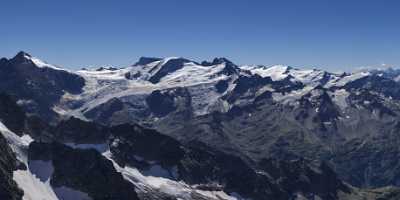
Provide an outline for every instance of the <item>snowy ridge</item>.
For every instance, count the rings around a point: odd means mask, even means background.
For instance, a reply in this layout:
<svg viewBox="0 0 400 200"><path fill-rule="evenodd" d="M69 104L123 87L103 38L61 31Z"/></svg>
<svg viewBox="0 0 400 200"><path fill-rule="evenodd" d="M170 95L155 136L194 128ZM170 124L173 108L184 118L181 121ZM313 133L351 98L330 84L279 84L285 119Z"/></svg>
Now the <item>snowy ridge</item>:
<svg viewBox="0 0 400 200"><path fill-rule="evenodd" d="M215 76L225 68L225 64L217 65L213 67L209 67L193 64L195 63L188 63L181 69L172 74L170 74L161 79L162 85L174 85L189 86L193 85L210 83L226 79L227 75Z"/></svg>
<svg viewBox="0 0 400 200"><path fill-rule="evenodd" d="M51 162L34 161L32 162L28 161L27 154L28 146L34 140L28 135L24 135L20 137L8 129L4 124L0 122L0 131L6 139L19 160L27 166L27 170L18 170L14 171L13 175L13 179L17 184L24 192L23 200L91 200L87 194L66 187L54 188L50 185L50 179L53 169Z"/></svg>
<svg viewBox="0 0 400 200"><path fill-rule="evenodd" d="M26 151L28 147L29 143L33 141L29 136L24 136L20 137L11 131L0 122L0 131L6 138L11 145L17 156L24 164L28 166L28 170L16 170L13 175L13 179L24 192L23 200L88 200L92 199L86 194L64 186L59 188L53 188L50 184L50 180L53 169L51 162L37 161L27 161ZM238 195L234 196L229 195L222 191L206 191L197 189L182 182L177 182L166 178L151 176L145 176L140 172L137 169L128 167L122 168L111 159L111 153L100 149L105 149L104 145L100 145L98 149L98 145L90 145L92 144L83 145L67 144L71 147L81 149L95 148L102 152L104 156L113 162L115 169L123 175L125 179L129 181L143 192L150 191L158 191L170 195L179 199L190 200L193 195L201 196L204 198L212 200L238 200L242 199Z"/></svg>
<svg viewBox="0 0 400 200"><path fill-rule="evenodd" d="M288 73L290 68L289 66L279 65L275 65L270 67L262 66L243 66L240 68L247 70L248 70L254 74L260 75L262 77L269 77L274 81L282 80L283 79L287 77L288 77L289 74Z"/></svg>
<svg viewBox="0 0 400 200"><path fill-rule="evenodd" d="M283 93L274 91L269 84L254 91L257 96L269 90L272 94L274 101L284 104L293 103L318 86L332 90L332 94L345 94L346 90L338 93L333 90L340 89L349 83L367 76L377 75L389 77L396 81L400 80L400 71L391 69L383 70L364 70L352 73L335 74L323 70L295 68L283 65L264 66L256 65L246 65L233 68L237 73L225 73L231 69L227 66L235 65L224 59L220 59L216 62L205 64L201 64L181 57L169 57L162 59L153 59L149 58L145 61L123 68L112 67L93 70L79 70L73 73L85 78L85 85L82 93L73 95L66 92L58 105L54 105L53 110L63 116L74 116L86 120L85 113L115 98L127 103L146 107L145 98L156 90L169 90L181 87L186 89L190 94L193 113L197 116L204 115L216 110L221 111L226 111L232 106L221 98L234 89L239 76L251 77L257 75L265 78L269 77L274 82L281 82L285 84L303 84L304 88L295 88ZM30 56L25 55L39 67L50 67L56 69L60 69ZM334 101L340 108L344 108L347 95L343 97L335 98ZM226 89L222 91L217 91L217 84L221 82ZM70 102L78 102L80 106L71 108ZM156 76L156 81L150 81Z"/></svg>
<svg viewBox="0 0 400 200"><path fill-rule="evenodd" d="M35 57L33 57L27 54L24 55L25 59L32 61L32 63L34 63L37 67L42 68L49 68L57 70L69 71L64 69L63 69L47 63Z"/></svg>
<svg viewBox="0 0 400 200"><path fill-rule="evenodd" d="M241 67L242 69L250 71L252 74L256 74L262 77L269 77L274 81L279 81L284 79L288 77L292 77L293 81L298 81L304 84L312 84L314 85L324 77L325 71L313 69L301 69L293 68L289 66L281 65L276 65L268 67L264 66L256 66L252 65L254 66L243 66Z"/></svg>
<svg viewBox="0 0 400 200"><path fill-rule="evenodd" d="M340 78L337 78L332 80L327 83L327 87L334 87L332 86L340 87L345 85L350 82L354 81L367 76L371 75L371 73L367 71L368 72L357 72L350 74L348 74Z"/></svg>
<svg viewBox="0 0 400 200"><path fill-rule="evenodd" d="M137 187L139 191L145 193L151 191L156 191L170 195L178 199L185 200L191 200L193 197L193 195L201 196L204 198L212 200L246 200L236 194L229 195L222 191L209 191L201 190L197 189L192 186L188 185L183 182L179 182L171 180L166 178L151 176L145 176L140 172L137 169L126 166L123 168L118 165L112 158L112 155L110 151L102 153L106 158L113 162L115 169L122 174L125 179L129 181Z"/></svg>
<svg viewBox="0 0 400 200"><path fill-rule="evenodd" d="M50 185L49 181L43 182L33 174L30 172L29 166L27 170L18 170L14 171L13 175L13 179L24 192L23 200L58 200L58 199ZM28 165L27 150L29 145L33 140L28 136L24 136L20 137L15 134L8 129L4 124L0 122L0 131L7 140L12 149L16 153L17 159L24 163L27 167Z"/></svg>
<svg viewBox="0 0 400 200"><path fill-rule="evenodd" d="M1 122L0 123L0 130L1 134L5 137L12 150L13 150L17 157L17 159L24 163L27 163L27 151L29 144L34 140L28 135L24 135L21 137L11 131Z"/></svg>
<svg viewBox="0 0 400 200"><path fill-rule="evenodd" d="M140 83L145 84L152 84L147 81L160 70L168 62L175 59L180 59L182 58L170 57L171 58L166 58L159 61L155 61L146 65L132 66L125 68L113 70L105 69L99 71L95 70L80 70L76 73L86 78L91 79L95 79L101 81L125 81L129 82L129 80ZM213 82L219 79L227 78L225 77L215 77L217 73L221 71L225 66L224 64L216 65L211 67L199 65L193 62L185 62L183 67L171 73L169 73L161 79L160 83L154 84L156 88L166 88L182 86L188 86L198 84ZM131 76L128 80L126 76Z"/></svg>

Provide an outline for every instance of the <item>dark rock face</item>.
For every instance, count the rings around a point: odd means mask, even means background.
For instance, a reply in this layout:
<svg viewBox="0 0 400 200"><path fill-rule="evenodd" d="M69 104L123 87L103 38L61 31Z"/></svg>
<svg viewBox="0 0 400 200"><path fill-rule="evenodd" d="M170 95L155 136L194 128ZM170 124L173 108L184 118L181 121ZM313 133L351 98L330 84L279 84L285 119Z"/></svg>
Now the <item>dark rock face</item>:
<svg viewBox="0 0 400 200"><path fill-rule="evenodd" d="M25 115L24 111L20 108L10 96L5 94L0 94L0 121L6 125L9 129L17 134L22 134L22 132L24 128L24 122L26 118Z"/></svg>
<svg viewBox="0 0 400 200"><path fill-rule="evenodd" d="M316 88L315 91L319 95L313 96L310 94L304 95L299 101L299 105L297 109L295 109L296 115L295 113L296 119L302 123L306 123L307 119L311 118L312 122L317 125L316 129L318 129L322 132L329 132L329 128L336 130L337 126L336 121L341 115L337 106L332 100L328 93L326 89L322 88ZM326 135L321 135L322 138Z"/></svg>
<svg viewBox="0 0 400 200"><path fill-rule="evenodd" d="M266 91L261 94L257 95L257 91L261 88L265 86L269 86L277 92L285 94L296 90L302 89L304 86L302 83L290 81L290 77L278 81L274 81L269 77L264 78L256 74L250 76L246 75L242 75L238 77L235 81L236 86L231 92L222 97L222 98L226 100L230 103L234 103L237 105L248 106L243 104L239 102L243 102L245 104L252 104L255 100L259 101L261 99L270 97L271 91Z"/></svg>
<svg viewBox="0 0 400 200"><path fill-rule="evenodd" d="M84 86L85 82L83 78L77 75L62 70L58 70L46 67L42 68L38 67L29 59L31 55L21 52L13 58L9 60L3 60L0 66L0 91L5 92L21 100L24 100L24 107L27 112L37 114L47 120L52 120L56 114L51 109L52 105L59 100L65 91L73 94L80 93L83 86Z"/></svg>
<svg viewBox="0 0 400 200"><path fill-rule="evenodd" d="M223 93L228 89L229 85L228 81L226 80L222 80L218 82L215 86L217 90L218 93Z"/></svg>
<svg viewBox="0 0 400 200"><path fill-rule="evenodd" d="M239 149L254 160L262 159L259 155L270 156L284 160L302 157L318 160L324 160L330 163L342 179L353 185L363 187L380 187L388 185L398 185L399 176L398 171L399 164L396 159L399 155L398 147L398 120L395 115L391 114L392 109L387 110L388 105L376 106L371 106L374 101L370 100L371 104L362 106L366 108L364 118L357 119L360 124L350 130L340 118L345 118L332 103L329 97L323 93L315 98L307 97L300 103L299 108L282 107L271 104L263 99L264 104L258 104L250 109L243 107L234 107L226 114L220 114L219 120L215 120L215 115L210 115L201 119L196 119L195 123L178 132L186 133L190 132L200 136L195 138L218 149L226 148ZM373 110L380 110L377 114L377 119L370 117ZM387 122L381 124L380 120ZM250 112L252 117L247 117ZM317 107L319 112L315 112ZM352 111L356 113L361 111ZM177 133L168 133L172 135Z"/></svg>
<svg viewBox="0 0 400 200"><path fill-rule="evenodd" d="M53 127L37 116L30 116L26 118L25 124L25 133L29 135L34 139L38 141L44 142L48 142L53 141L55 140Z"/></svg>
<svg viewBox="0 0 400 200"><path fill-rule="evenodd" d="M118 68L112 67L101 67L95 70L98 71L102 71L107 70L114 71L118 70Z"/></svg>
<svg viewBox="0 0 400 200"><path fill-rule="evenodd" d="M134 200L139 199L135 191L135 187L123 178L122 175L115 171L112 162L105 158L95 150L81 150L75 149L56 143L41 143L33 142L29 147L29 160L38 160L51 161L53 165L54 169L51 179L51 185L56 188L64 186L87 193L92 198L96 200L107 200L111 199L130 200Z"/></svg>
<svg viewBox="0 0 400 200"><path fill-rule="evenodd" d="M373 91L379 93L380 93L388 97L390 96L391 97L398 100L400 99L400 85L399 83L387 78L379 76L366 76L366 77L353 81L345 85L344 88L345 88L350 91L358 90L362 89L363 90Z"/></svg>
<svg viewBox="0 0 400 200"><path fill-rule="evenodd" d="M228 154L218 151L203 144L195 142L183 145L169 137L160 134L153 130L142 128L138 126L125 125L121 125L112 128L113 136L110 142L111 146L111 151L115 159L122 165L130 165L145 170L155 164L161 166L170 172L171 176L176 173L174 178L178 180L182 180L190 184L197 184L206 187L210 186L214 183L221 185L223 190L229 192L235 192L245 197L250 197L254 199L289 199L296 192L302 192L306 194L318 195L324 199L337 199L337 192L340 191L347 193L351 192L349 188L338 179L336 175L327 165L323 164L316 170L312 169L303 159L295 162L288 162L266 159L259 163L258 170L254 169L247 161L238 156ZM150 160L152 164L146 162Z"/></svg>
<svg viewBox="0 0 400 200"><path fill-rule="evenodd" d="M316 169L310 168L309 164L303 159L296 160L292 161L282 161L271 159L263 159L258 165L275 179L280 179L280 183L284 189L290 193L294 193L297 191L302 191L306 194L313 194L318 196L324 199L337 199L337 191L342 191L346 193L350 193L351 191L338 177L334 171L325 163L320 164Z"/></svg>
<svg viewBox="0 0 400 200"><path fill-rule="evenodd" d="M201 64L201 65L206 66L211 66L220 64L227 63L230 65L234 65L233 62L232 62L226 58L221 57L219 58L214 58L212 62L207 61L203 61Z"/></svg>
<svg viewBox="0 0 400 200"><path fill-rule="evenodd" d="M23 191L20 190L15 182L14 183L13 177L13 173L17 168L17 161L15 155L7 143L6 139L0 134L0 199L9 200L21 200L23 195Z"/></svg>
<svg viewBox="0 0 400 200"><path fill-rule="evenodd" d="M173 111L176 109L175 101L174 100L174 96L169 94L168 92L162 93L162 92L158 90L153 92L148 96L146 100L147 104L152 112L156 114L154 115L160 116L164 116Z"/></svg>
<svg viewBox="0 0 400 200"><path fill-rule="evenodd" d="M336 164L336 171L338 171L343 179L348 180L349 183L356 186L369 188L382 187L389 185L400 186L400 161L397 159L400 155L400 151L398 147L400 143L399 139L397 137L398 129L394 129L392 133L383 137L374 137L369 140L364 141L360 139L355 139L346 143L334 157L332 162ZM353 162L349 162L350 159Z"/></svg>
<svg viewBox="0 0 400 200"><path fill-rule="evenodd" d="M145 65L149 64L153 62L162 60L161 58L147 57L140 57L138 62L135 63L134 66Z"/></svg>
<svg viewBox="0 0 400 200"><path fill-rule="evenodd" d="M231 93L230 93L223 97L225 98L228 102L233 103L239 99L239 98L244 99L250 99L255 97L254 94L256 90L260 87L272 82L271 78L263 78L257 75L253 76L240 76L236 81L235 79L236 86Z"/></svg>
<svg viewBox="0 0 400 200"><path fill-rule="evenodd" d="M109 136L109 128L99 125L93 122L88 122L72 117L67 120L62 121L54 127L53 133L54 137L59 141L67 142L71 142L83 144L89 144L104 143Z"/></svg>
<svg viewBox="0 0 400 200"><path fill-rule="evenodd" d="M128 103L123 101L122 99L114 98L92 109L85 112L84 116L97 122L101 122L102 124L113 125L130 122L135 122L135 118L146 118L150 114L147 109L145 101L145 97L139 99L136 103Z"/></svg>
<svg viewBox="0 0 400 200"><path fill-rule="evenodd" d="M206 146L202 147L196 144L197 148L186 149L185 156L180 161L178 165L178 171L181 179L182 179L186 182L193 184L208 184L216 182L224 186L224 189L229 192L236 192L245 197L249 197L255 199L260 199L264 198L269 199L288 199L290 195L281 189L278 184L274 184L273 180L269 179L267 175L257 174L248 164L238 157L211 150L206 150Z"/></svg>
<svg viewBox="0 0 400 200"><path fill-rule="evenodd" d="M112 145L111 150L114 154L116 156L116 160L123 166L127 163L124 162L134 161L136 156L144 158L148 160L155 160L159 162L162 166L171 166L178 162L181 157L183 156L184 152L179 142L167 136L162 135L155 131L150 129L146 129L136 125L131 125L126 124L115 126L111 128L112 136L111 144L115 141L117 145L116 146ZM150 147L149 144L153 144ZM131 147L135 147L134 149Z"/></svg>
<svg viewBox="0 0 400 200"><path fill-rule="evenodd" d="M186 59L180 58L176 58L178 59L172 59L163 64L163 63L159 64L163 66L157 66L153 69L160 68L149 80L152 83L158 83L161 79L162 78L168 74L183 68L185 63L192 62L192 61ZM152 72L152 70L149 71Z"/></svg>
<svg viewBox="0 0 400 200"><path fill-rule="evenodd" d="M291 77L290 75L288 76L282 80L276 81L274 81L273 85L272 85L274 89L281 93L288 93L292 91L298 90L304 88L305 85L303 83L299 82L294 82L290 80L294 77Z"/></svg>
<svg viewBox="0 0 400 200"><path fill-rule="evenodd" d="M238 75L240 70L239 67L229 60L225 58L215 58L212 63L209 64L214 65L223 64L224 62L225 66L224 68L221 72L220 71L218 75L223 74L228 76L235 75L235 74Z"/></svg>
<svg viewBox="0 0 400 200"><path fill-rule="evenodd" d="M0 199L11 200L22 200L23 192L19 189L17 185L13 179L13 171L17 170L19 163L16 158L16 156L8 144L1 132L0 133ZM17 133L21 134L24 126L24 122L25 116L24 112L18 107L11 97L5 94L0 94L0 121L11 130Z"/></svg>
<svg viewBox="0 0 400 200"><path fill-rule="evenodd" d="M26 124L25 133L29 134L33 138L38 141L46 143L56 141L62 143L85 144L103 144L107 141L110 134L108 128L104 126L93 122L89 122L73 117L61 121L56 125L50 125L46 123L37 117L27 117Z"/></svg>
<svg viewBox="0 0 400 200"><path fill-rule="evenodd" d="M89 111L84 114L86 117L93 119L97 119L101 121L106 121L106 119L110 117L112 114L121 110L124 108L124 103L120 100L116 98L114 98L102 105L101 110L101 112L98 112L98 109L94 109Z"/></svg>
<svg viewBox="0 0 400 200"><path fill-rule="evenodd" d="M355 105L358 105L363 107L371 112L376 111L378 111L380 117L383 117L383 115L388 115L394 117L396 117L398 114L390 108L390 105L385 104L384 100L381 96L366 89L361 89L363 90L359 90L356 94L351 94L349 97L350 101ZM365 102L369 102L366 105Z"/></svg>
<svg viewBox="0 0 400 200"><path fill-rule="evenodd" d="M175 111L178 109L180 103L179 99L184 99L182 100L187 103L185 103L184 107L190 107L190 94L187 90L186 88L174 88L176 89L167 90L163 91L157 90L153 92L146 98L146 102L149 108L150 112L154 114L157 117L162 117Z"/></svg>

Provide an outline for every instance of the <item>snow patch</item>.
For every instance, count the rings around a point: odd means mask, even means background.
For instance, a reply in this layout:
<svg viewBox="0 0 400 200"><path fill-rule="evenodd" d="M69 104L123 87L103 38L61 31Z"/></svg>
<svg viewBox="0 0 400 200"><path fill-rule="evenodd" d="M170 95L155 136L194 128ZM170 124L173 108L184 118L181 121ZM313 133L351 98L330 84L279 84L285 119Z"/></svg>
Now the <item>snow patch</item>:
<svg viewBox="0 0 400 200"><path fill-rule="evenodd" d="M21 137L17 135L11 131L1 122L0 123L0 131L6 139L12 150L16 153L17 159L25 163L27 163L27 150L29 145L33 140L29 135L25 135Z"/></svg>
<svg viewBox="0 0 400 200"><path fill-rule="evenodd" d="M287 77L288 75L287 73L289 68L288 66L280 65L275 65L270 67L260 66L243 66L242 69L244 69L248 70L254 74L257 74L261 76L262 77L269 77L274 81L278 81L283 79Z"/></svg>
<svg viewBox="0 0 400 200"><path fill-rule="evenodd" d="M339 90L335 90L333 94L332 95L332 99L335 104L339 106L339 108L343 110L347 107L348 107L347 99L350 94L345 89L341 89Z"/></svg>
<svg viewBox="0 0 400 200"><path fill-rule="evenodd" d="M123 168L118 165L114 160L112 160L112 155L110 151L108 151L102 154L111 161L113 162L115 169L122 174L125 179L129 181L136 186L139 190L143 192L155 190L166 194L171 195L178 199L188 200L192 199L193 194L201 195L205 198L212 200L242 200L234 196L231 196L222 191L209 191L199 190L183 182L179 181L179 182L168 179L167 178L151 176L146 176L136 169L126 166Z"/></svg>
<svg viewBox="0 0 400 200"><path fill-rule="evenodd" d="M50 184L49 180L45 182L41 182L37 177L28 170L18 170L13 172L13 179L24 192L23 200L58 200L58 199L51 187Z"/></svg>
<svg viewBox="0 0 400 200"><path fill-rule="evenodd" d="M315 88L311 86L307 86L302 89L296 90L289 93L284 94L282 93L273 93L272 96L274 101L279 102L283 104L288 104L293 103L300 98L314 89Z"/></svg>
<svg viewBox="0 0 400 200"><path fill-rule="evenodd" d="M32 61L37 67L42 68L49 68L57 70L68 71L64 69L63 69L47 63L37 58L31 56L25 55L24 56L25 58Z"/></svg>
<svg viewBox="0 0 400 200"><path fill-rule="evenodd" d="M368 72L358 72L342 77L343 78L339 78L329 81L326 85L326 87L333 87L331 86L341 87L347 84L348 83L359 79L370 75L372 73Z"/></svg>

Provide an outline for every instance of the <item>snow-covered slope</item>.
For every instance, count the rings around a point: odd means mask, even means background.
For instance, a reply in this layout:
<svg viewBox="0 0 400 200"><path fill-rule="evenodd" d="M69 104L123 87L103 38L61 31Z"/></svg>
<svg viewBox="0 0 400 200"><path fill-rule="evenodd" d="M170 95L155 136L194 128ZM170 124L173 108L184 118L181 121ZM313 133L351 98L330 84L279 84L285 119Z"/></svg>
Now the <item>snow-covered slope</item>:
<svg viewBox="0 0 400 200"><path fill-rule="evenodd" d="M159 72L165 69L166 65L172 61L182 59L180 58L166 58L161 60L152 62L145 65L131 66L126 68L110 70L111 69L95 70L80 70L75 72L86 79L86 83L83 94L73 95L66 93L62 101L78 101L83 102L82 106L72 111L67 107L63 106L62 104L57 107L59 113L73 113L73 115L82 117L82 111L88 111L114 98L118 98L134 96L147 95L156 90L166 90L179 87L192 88L196 91L202 90L197 96L193 95L193 103L198 105L208 101L210 105L215 103L221 95L216 92L215 84L221 81L226 80L231 82L236 78L233 76L229 76L223 73L226 67L225 63L218 64L213 66L203 66L194 62L184 59L181 63L183 66L164 74L156 84L149 81ZM204 113L204 106L198 109L199 114ZM135 101L135 98L130 99Z"/></svg>
<svg viewBox="0 0 400 200"><path fill-rule="evenodd" d="M58 199L50 185L49 181L43 182L30 171L29 167L27 170L18 170L14 171L13 178L18 185L24 192L23 200L27 200L59 200ZM1 121L0 123L0 131L7 140L12 149L15 153L18 159L27 166L29 166L28 164L27 152L29 143L33 140L27 135L20 137L14 133L9 130Z"/></svg>
<svg viewBox="0 0 400 200"><path fill-rule="evenodd" d="M78 191L72 189L64 186L56 188L50 185L50 178L53 172L52 163L50 162L32 161L32 162L28 160L28 146L34 140L28 135L24 135L20 137L11 131L0 121L0 132L7 140L12 149L16 155L18 160L24 164L28 169L19 169L13 172L13 180L17 183L19 188L23 190L24 194L23 196L23 200L91 200L85 193Z"/></svg>
<svg viewBox="0 0 400 200"><path fill-rule="evenodd" d="M279 81L289 77L293 81L298 81L304 84L311 85L315 85L319 83L327 75L335 76L332 74L322 70L312 69L301 69L293 68L289 66L279 65L269 66L271 67L263 66L256 66L242 66L241 68L245 70L249 70L252 74L256 74L262 77L270 77L274 81Z"/></svg>
<svg viewBox="0 0 400 200"><path fill-rule="evenodd" d="M18 159L27 166L27 170L22 170L22 169L14 171L13 179L24 192L23 200L88 200L92 199L88 195L84 193L65 186L59 187L54 187L49 183L54 170L51 161L32 160L28 160L27 153L29 144L34 140L28 135L18 136L7 128L4 124L0 122L0 132L7 140L12 149L16 154ZM101 150L100 153L113 162L115 169L119 172L129 181L137 187L138 191L143 193L152 192L150 196L158 193L180 199L185 200L190 200L197 196L198 199L221 200L238 200L242 199L239 195L232 196L227 194L222 191L211 191L196 189L195 186L191 186L184 183L165 178L152 175L145 176L141 172L134 168L126 167L122 168L112 160L110 152ZM68 146L79 149L88 149L95 148L97 145L73 145L69 144Z"/></svg>
<svg viewBox="0 0 400 200"><path fill-rule="evenodd" d="M38 58L32 56L26 53L24 53L25 60L26 59L30 61L38 67L41 68L50 68L55 70L59 70L68 71L68 70L62 68L49 64L44 61L43 61Z"/></svg>
<svg viewBox="0 0 400 200"><path fill-rule="evenodd" d="M154 193L153 196L157 193L165 194L178 199L186 200L190 200L197 196L198 199L219 200L246 200L236 194L229 195L222 191L209 191L197 189L196 190L195 186L191 186L180 181L181 182L176 181L166 178L154 176L145 176L138 170L129 166L121 167L112 159L112 155L110 151L108 151L103 153L104 156L113 162L115 168L123 175L125 179L129 181L136 186L141 193Z"/></svg>

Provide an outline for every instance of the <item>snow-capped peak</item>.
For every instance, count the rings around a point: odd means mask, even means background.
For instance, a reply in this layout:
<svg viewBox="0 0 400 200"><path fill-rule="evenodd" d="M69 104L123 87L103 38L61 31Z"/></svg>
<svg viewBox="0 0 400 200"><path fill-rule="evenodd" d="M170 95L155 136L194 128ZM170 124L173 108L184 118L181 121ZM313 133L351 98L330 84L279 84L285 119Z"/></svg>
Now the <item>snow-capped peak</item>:
<svg viewBox="0 0 400 200"><path fill-rule="evenodd" d="M282 65L274 65L269 67L265 66L255 65L251 65L253 66L242 66L241 68L245 70L247 70L254 74L256 74L262 77L270 77L273 81L277 81L281 80L285 78L289 75L288 72L289 69L292 69L288 66Z"/></svg>
<svg viewBox="0 0 400 200"><path fill-rule="evenodd" d="M39 59L34 57L31 57L26 59L30 59L37 67L42 68L51 68L59 70L63 70L62 69L57 67L53 65L51 65Z"/></svg>
<svg viewBox="0 0 400 200"><path fill-rule="evenodd" d="M29 54L25 52L22 51L18 53L14 58L15 59L23 60L24 62L29 61L33 63L36 67L43 68L51 68L51 69L67 71L68 70L63 69L53 65L49 64L44 61L43 61L38 58L34 57Z"/></svg>

